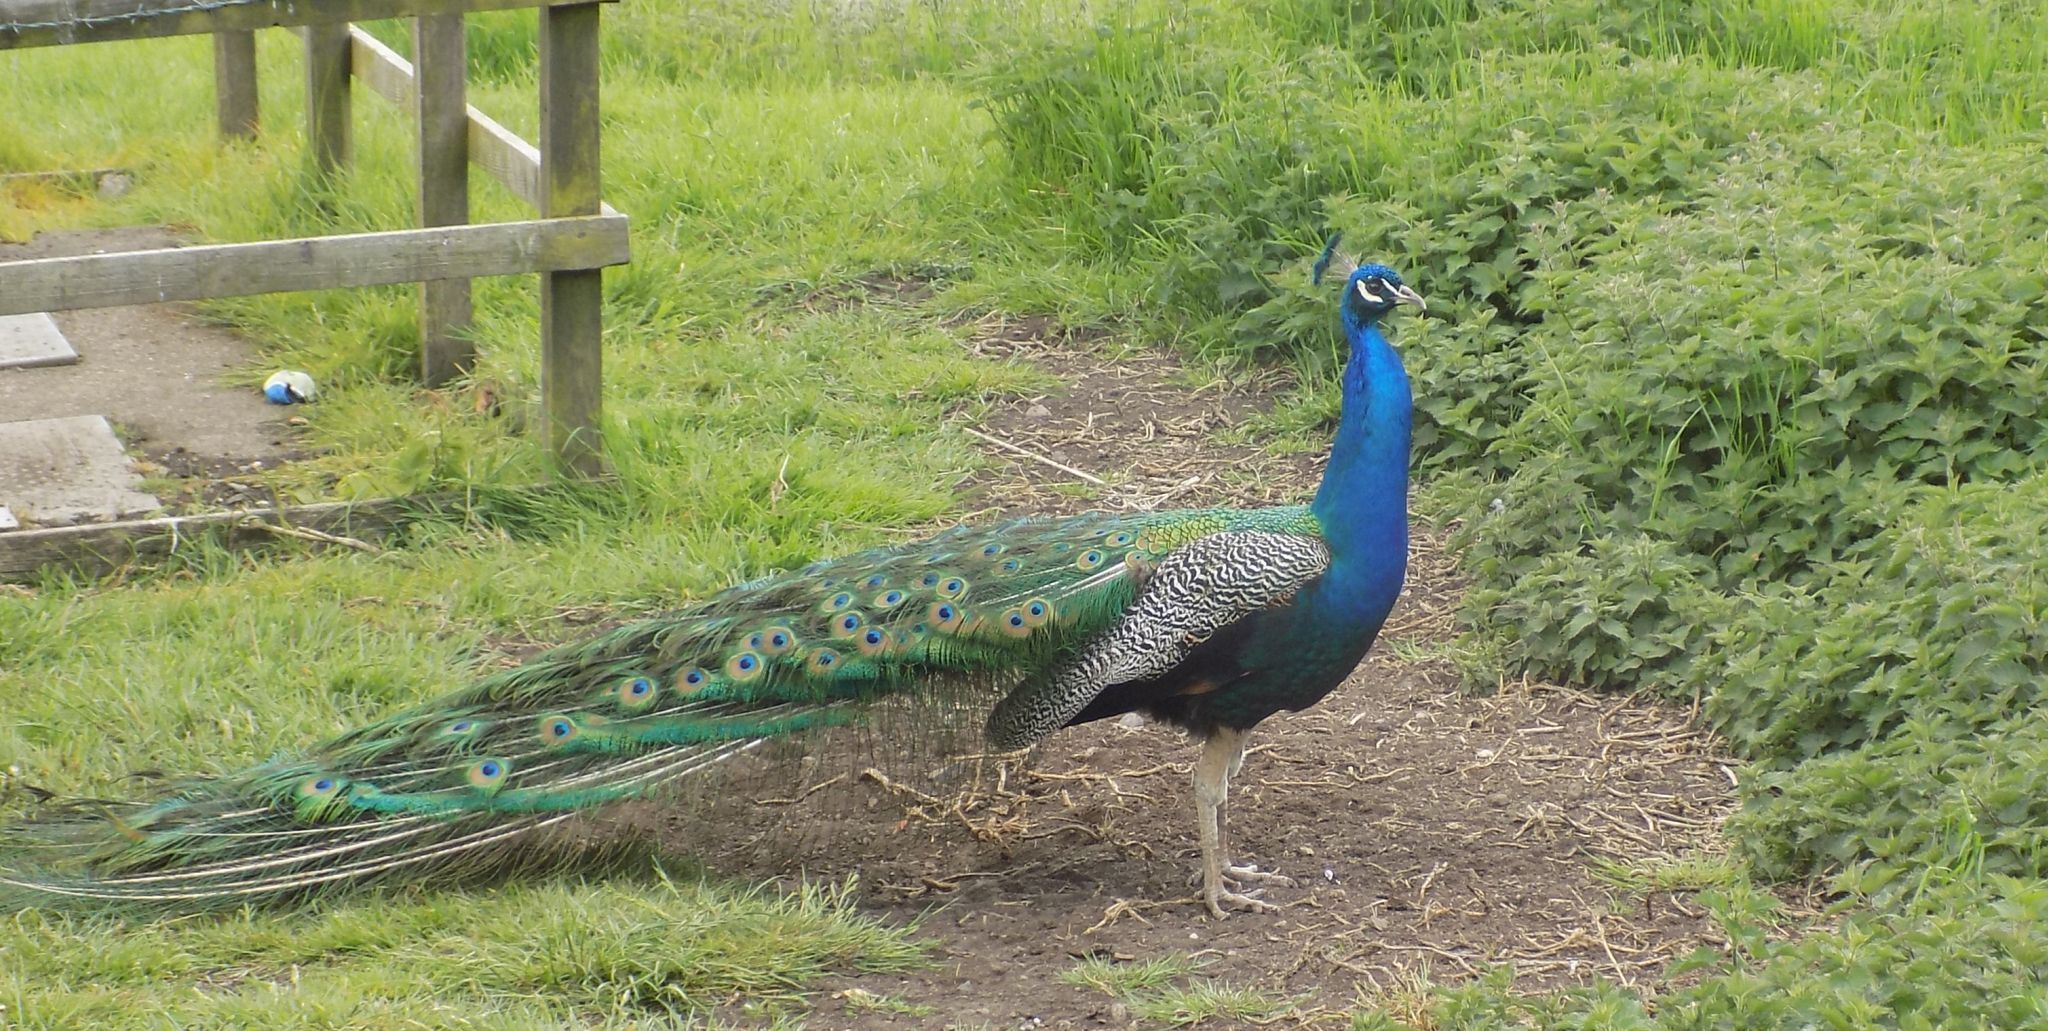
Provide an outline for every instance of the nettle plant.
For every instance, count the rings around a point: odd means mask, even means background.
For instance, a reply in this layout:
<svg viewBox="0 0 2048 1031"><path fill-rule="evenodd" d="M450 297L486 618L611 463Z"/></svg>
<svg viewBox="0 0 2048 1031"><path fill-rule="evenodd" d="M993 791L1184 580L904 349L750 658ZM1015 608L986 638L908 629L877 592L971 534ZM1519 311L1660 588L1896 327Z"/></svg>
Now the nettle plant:
<svg viewBox="0 0 2048 1031"><path fill-rule="evenodd" d="M2037 713L2048 691L2048 566L2048 476L2036 475L2013 482L1919 489L1920 496L1815 591L1784 591L1714 631L1697 676L1724 684L1715 696L1714 714L1732 738L1783 758L1753 785L1744 809L1730 823L1730 837L1768 875L1789 876L1844 869L1847 889L1913 897L1948 879L1991 874L2048 877L2048 853L2041 848L2048 817L2048 732Z"/></svg>
<svg viewBox="0 0 2048 1031"><path fill-rule="evenodd" d="M1796 585L1824 591L1835 565L1854 554L1921 488L2009 482L2034 470L2048 430L2040 400L2048 395L2048 320L2040 311L2043 213L2025 199L2042 195L2043 174L2021 162L1967 161L1954 168L1890 152L1854 135L1816 141L1796 153L1763 141L1742 147L1688 208L1615 223L1609 242L1581 251L1578 268L1533 272L1550 315L1519 336L1521 405L1488 446L1493 479L1466 492L1474 560L1489 587L1479 600L1525 617L1502 621L1530 664L1600 682L1636 675L1637 649L1598 620L1529 618L1533 600L1594 602L1621 568L1598 553L1603 539L1638 535L1670 545L1669 571L1704 595ZM1670 605L1705 618L1715 605L1706 597ZM1584 567L1572 588L1561 565Z"/></svg>

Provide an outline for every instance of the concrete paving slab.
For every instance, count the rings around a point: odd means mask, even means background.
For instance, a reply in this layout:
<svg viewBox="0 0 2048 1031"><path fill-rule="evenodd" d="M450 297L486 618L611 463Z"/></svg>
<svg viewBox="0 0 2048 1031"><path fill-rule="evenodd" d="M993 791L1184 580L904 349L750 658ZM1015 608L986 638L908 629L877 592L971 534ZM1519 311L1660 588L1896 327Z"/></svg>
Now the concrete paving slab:
<svg viewBox="0 0 2048 1031"><path fill-rule="evenodd" d="M0 424L0 499L23 523L35 525L62 525L148 514L162 508L158 499L137 489L142 478L131 469L129 459L105 416L88 415Z"/></svg>
<svg viewBox="0 0 2048 1031"><path fill-rule="evenodd" d="M33 368L77 363L80 358L49 313L32 313L23 315L0 316L0 369Z"/></svg>

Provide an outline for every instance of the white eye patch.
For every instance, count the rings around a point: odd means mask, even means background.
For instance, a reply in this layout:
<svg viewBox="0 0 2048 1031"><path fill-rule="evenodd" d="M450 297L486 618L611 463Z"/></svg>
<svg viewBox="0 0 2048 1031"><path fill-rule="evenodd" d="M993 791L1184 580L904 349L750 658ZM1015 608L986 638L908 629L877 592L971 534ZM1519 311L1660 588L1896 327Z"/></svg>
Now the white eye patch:
<svg viewBox="0 0 2048 1031"><path fill-rule="evenodd" d="M1385 304L1386 299L1368 290L1365 280L1360 280L1356 285L1357 292L1366 302L1374 304Z"/></svg>

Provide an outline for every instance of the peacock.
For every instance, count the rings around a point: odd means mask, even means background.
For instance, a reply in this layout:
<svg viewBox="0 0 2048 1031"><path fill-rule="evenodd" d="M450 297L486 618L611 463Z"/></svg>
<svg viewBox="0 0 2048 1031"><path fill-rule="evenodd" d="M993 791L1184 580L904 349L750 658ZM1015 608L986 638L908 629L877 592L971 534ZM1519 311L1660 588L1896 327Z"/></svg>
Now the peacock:
<svg viewBox="0 0 2048 1031"><path fill-rule="evenodd" d="M308 751L221 777L174 782L154 801L54 804L0 832L0 888L16 907L71 903L183 908L296 896L321 886L441 869L515 851L523 837L581 811L701 776L759 747L851 727L885 750L893 729L952 714L978 748L1018 751L1065 727L1135 712L1184 728L1202 743L1193 778L1203 900L1210 912L1274 910L1252 886L1286 879L1228 862L1225 801L1252 729L1271 714L1315 705L1364 657L1402 589L1406 568L1411 392L1403 364L1379 325L1397 306L1425 304L1392 268L1369 263L1345 275L1340 321L1349 345L1338 430L1323 479L1310 505L1028 518L947 531L914 544L871 550L732 587L692 607L552 650L430 703L347 732ZM1334 237L1313 268L1320 286L1336 252Z"/></svg>

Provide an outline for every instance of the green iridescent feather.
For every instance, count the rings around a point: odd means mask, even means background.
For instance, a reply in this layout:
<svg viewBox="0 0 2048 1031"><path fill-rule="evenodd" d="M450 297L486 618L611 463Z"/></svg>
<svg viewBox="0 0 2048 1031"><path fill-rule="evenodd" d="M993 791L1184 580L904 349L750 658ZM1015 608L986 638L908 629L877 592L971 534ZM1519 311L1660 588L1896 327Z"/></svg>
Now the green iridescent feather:
<svg viewBox="0 0 2048 1031"><path fill-rule="evenodd" d="M1320 528L1305 508L1081 516L957 529L912 545L869 551L731 588L688 610L639 622L546 654L426 705L349 732L303 754L219 779L183 783L166 798L146 803L58 807L3 832L0 883L29 904L56 895L147 904L187 905L265 897L432 863L469 859L579 810L646 793L730 759L757 744L834 727L860 726L888 704L901 702L962 713L970 723L1113 625L1131 604L1147 571L1173 550L1208 534L1240 528L1316 535Z"/></svg>

